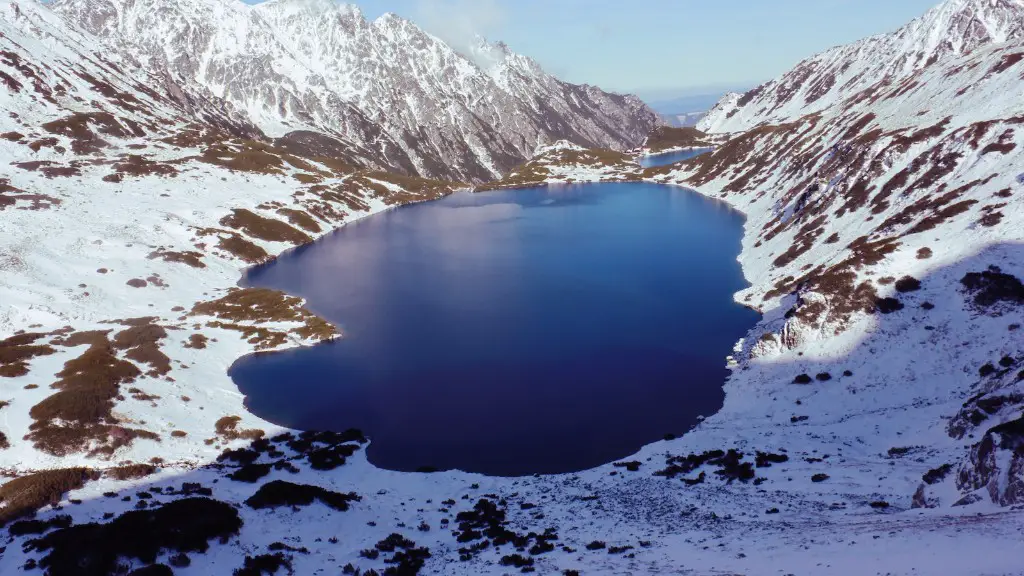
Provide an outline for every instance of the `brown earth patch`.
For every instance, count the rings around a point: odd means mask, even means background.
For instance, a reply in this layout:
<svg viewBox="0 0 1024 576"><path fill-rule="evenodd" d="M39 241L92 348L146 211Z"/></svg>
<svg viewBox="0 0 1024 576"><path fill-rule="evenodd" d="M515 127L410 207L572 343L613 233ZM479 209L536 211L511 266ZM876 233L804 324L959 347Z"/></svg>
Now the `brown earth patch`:
<svg viewBox="0 0 1024 576"><path fill-rule="evenodd" d="M184 345L185 348L198 349L205 349L207 346L208 339L205 335L196 333L198 334L190 334L188 341Z"/></svg>

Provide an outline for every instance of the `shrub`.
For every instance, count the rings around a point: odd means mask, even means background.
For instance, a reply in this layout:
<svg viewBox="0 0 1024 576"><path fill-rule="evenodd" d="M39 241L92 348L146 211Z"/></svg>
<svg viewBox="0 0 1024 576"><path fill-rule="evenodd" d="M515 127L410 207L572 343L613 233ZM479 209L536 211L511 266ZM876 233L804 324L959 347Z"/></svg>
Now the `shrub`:
<svg viewBox="0 0 1024 576"><path fill-rule="evenodd" d="M89 523L59 530L27 543L29 549L49 552L39 563L50 576L82 576L117 573L120 558L134 558L152 564L163 550L179 552L206 552L211 539L228 537L237 534L243 523L236 510L228 504L207 498L187 498L149 509L126 512L107 524Z"/></svg>
<svg viewBox="0 0 1024 576"><path fill-rule="evenodd" d="M279 569L284 568L291 573L291 562L283 553L279 552L272 554L265 554L252 557L247 556L244 560L243 567L233 571L233 576L262 576L265 574L276 574Z"/></svg>
<svg viewBox="0 0 1024 576"><path fill-rule="evenodd" d="M11 521L31 514L46 505L58 503L66 492L80 488L89 480L97 478L92 470L84 468L71 468L45 471L13 479L0 486L0 503L4 504L0 511L0 527Z"/></svg>
<svg viewBox="0 0 1024 576"><path fill-rule="evenodd" d="M994 365L990 363L983 365L979 370L979 375L982 377L986 377L996 372L996 369Z"/></svg>
<svg viewBox="0 0 1024 576"><path fill-rule="evenodd" d="M257 464L251 463L246 464L227 476L229 479L240 482L253 483L266 476L271 472L272 464Z"/></svg>
<svg viewBox="0 0 1024 576"><path fill-rule="evenodd" d="M921 282L917 279L910 276L905 276L895 282L895 288L897 292L904 293L916 291L921 289Z"/></svg>
<svg viewBox="0 0 1024 576"><path fill-rule="evenodd" d="M518 568L533 566L534 562L533 558L526 557L519 554L512 554L501 557L499 564L503 566L512 566Z"/></svg>
<svg viewBox="0 0 1024 576"><path fill-rule="evenodd" d="M877 311L883 314L888 314L904 309L904 304L897 299L892 297L887 297L885 298L876 299L875 303Z"/></svg>
<svg viewBox="0 0 1024 576"><path fill-rule="evenodd" d="M307 506L318 500L330 508L340 511L348 510L350 502L359 501L360 497L354 493L346 494L330 491L320 487L309 485L296 484L280 480L276 480L265 484L251 497L244 502L253 509L275 508L282 506Z"/></svg>
<svg viewBox="0 0 1024 576"><path fill-rule="evenodd" d="M606 542L596 540L589 543L585 546L587 550L591 550L592 551L606 548Z"/></svg>
<svg viewBox="0 0 1024 576"><path fill-rule="evenodd" d="M1024 286L1019 279L1011 275L1002 273L998 267L992 266L986 271L979 273L968 273L960 281L968 292L974 294L974 303L979 306L988 307L1000 302L1007 302L1019 304L1024 302Z"/></svg>
<svg viewBox="0 0 1024 576"><path fill-rule="evenodd" d="M131 464L109 469L104 472L104 476L118 480L123 481L131 479L139 479L153 474L157 471L157 467L151 464Z"/></svg>
<svg viewBox="0 0 1024 576"><path fill-rule="evenodd" d="M819 483L829 479L830 477L829 475L822 473L818 473L811 477L812 482Z"/></svg>
<svg viewBox="0 0 1024 576"><path fill-rule="evenodd" d="M822 382L829 381L833 378L832 377L829 373L825 372L816 375L816 379Z"/></svg>
<svg viewBox="0 0 1024 576"><path fill-rule="evenodd" d="M811 376L805 373L806 374L801 374L795 377L793 381L794 384L811 384L812 380Z"/></svg>

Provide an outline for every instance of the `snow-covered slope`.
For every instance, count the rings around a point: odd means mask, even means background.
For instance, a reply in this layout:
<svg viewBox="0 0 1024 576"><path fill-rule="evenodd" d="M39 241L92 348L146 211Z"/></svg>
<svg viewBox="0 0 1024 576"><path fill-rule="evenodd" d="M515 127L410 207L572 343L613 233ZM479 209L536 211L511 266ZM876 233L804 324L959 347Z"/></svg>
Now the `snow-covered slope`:
<svg viewBox="0 0 1024 576"><path fill-rule="evenodd" d="M565 138L581 145L624 149L636 146L658 121L658 116L636 97L606 93L594 87L566 84L543 72L534 61L509 51L505 45L482 43L467 57L397 15L389 14L368 22L356 6L339 4L331 0L275 0L252 7L236 0L59 0L54 10L105 39L119 51L136 57L152 70L166 69L186 85L201 88L233 104L271 136L280 137L297 130L316 130L343 141L367 161L405 173L466 181L484 181L495 177L527 158L535 147Z"/></svg>
<svg viewBox="0 0 1024 576"><path fill-rule="evenodd" d="M891 33L870 37L849 45L833 48L803 61L786 73L742 95L727 94L697 126L705 132L740 132L761 124L783 122L857 98L864 97L865 90L897 85L916 72L939 61L968 53L980 47L1024 38L1024 0L947 0L921 17Z"/></svg>

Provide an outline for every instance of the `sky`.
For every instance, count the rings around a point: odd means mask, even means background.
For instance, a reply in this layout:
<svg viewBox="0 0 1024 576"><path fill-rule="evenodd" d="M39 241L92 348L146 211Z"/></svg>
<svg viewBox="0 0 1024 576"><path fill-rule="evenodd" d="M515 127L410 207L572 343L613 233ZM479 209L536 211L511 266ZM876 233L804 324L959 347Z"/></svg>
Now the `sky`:
<svg viewBox="0 0 1024 576"><path fill-rule="evenodd" d="M941 0L362 0L356 2L370 19L390 11L409 19L455 45L478 33L492 40L503 40L516 52L535 58L548 72L570 82L595 84L606 90L636 93L650 100L752 87L789 69L800 60L835 45L848 43L869 35L891 31L922 14Z"/></svg>

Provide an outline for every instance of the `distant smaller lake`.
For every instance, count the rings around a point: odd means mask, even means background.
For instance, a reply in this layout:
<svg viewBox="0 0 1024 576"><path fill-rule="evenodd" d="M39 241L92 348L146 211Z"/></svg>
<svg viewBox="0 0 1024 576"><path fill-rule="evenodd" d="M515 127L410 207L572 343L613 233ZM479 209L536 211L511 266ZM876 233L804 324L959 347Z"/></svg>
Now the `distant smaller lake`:
<svg viewBox="0 0 1024 576"><path fill-rule="evenodd" d="M695 157L709 151L706 147L700 149L696 149L644 156L639 158L639 163L643 168L647 168L668 165L672 164Z"/></svg>

